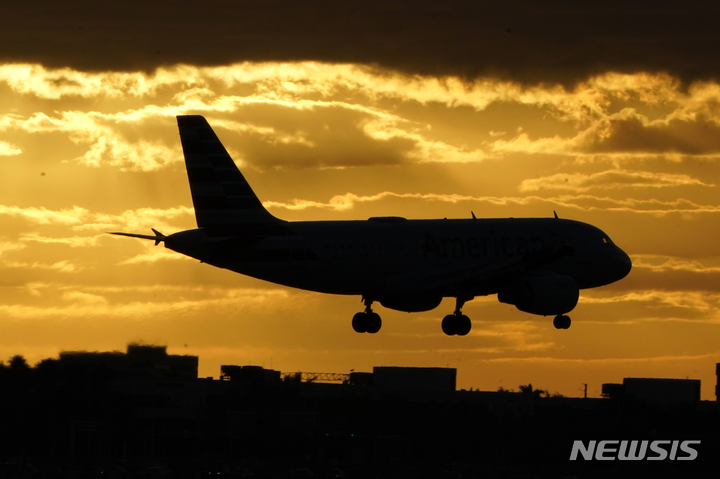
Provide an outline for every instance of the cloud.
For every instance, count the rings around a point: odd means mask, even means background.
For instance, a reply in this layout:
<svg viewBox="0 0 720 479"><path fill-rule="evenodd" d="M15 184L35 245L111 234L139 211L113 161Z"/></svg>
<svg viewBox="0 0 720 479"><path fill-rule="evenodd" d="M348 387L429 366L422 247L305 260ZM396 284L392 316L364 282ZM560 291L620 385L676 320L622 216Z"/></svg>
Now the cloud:
<svg viewBox="0 0 720 479"><path fill-rule="evenodd" d="M152 108L141 111L118 114L102 114L95 112L63 112L60 128L68 133L71 140L78 144L89 145L88 151L74 160L86 166L97 167L104 165L116 166L123 170L140 171L153 171L183 159L179 142L168 144L164 141L165 135L159 134L164 130L174 129L174 119Z"/></svg>
<svg viewBox="0 0 720 479"><path fill-rule="evenodd" d="M713 159L720 157L720 112L715 112L713 117L692 113L690 118L675 118L676 115L685 114L683 104L677 104L672 112L666 116L655 119L651 119L639 114L631 108L627 108L617 113L605 113L601 118L587 120L591 122L587 128L577 131L574 136L531 137L529 133L523 132L509 140L498 139L492 142L492 151L496 153L518 153L572 155L582 158L590 158L608 156L616 161L648 158L707 157Z"/></svg>
<svg viewBox="0 0 720 479"><path fill-rule="evenodd" d="M640 72L630 75L611 73L587 77L584 82L570 89L548 84L529 85L488 77L470 80L451 75L410 75L386 69L359 64L299 62L246 62L214 67L183 65L162 66L149 73L108 71L102 72L50 68L39 64L0 65L0 83L5 82L15 93L53 100L58 100L69 95L88 99L115 98L133 103L132 98L157 98L165 89L175 92L170 99L165 96L165 105L150 104L143 109L111 116L116 120L141 118L150 114L171 116L185 110L204 112L223 112L236 111L241 107L271 105L307 110L319 107L342 107L370 114L392 117L392 113L379 108L383 100L397 100L425 105L442 105L449 108L468 107L480 112L497 103L512 103L546 108L556 116L566 121L584 121L604 117L613 100L627 101L636 94L643 103L652 104L659 102L658 96L663 95L663 102L684 103L690 109L695 96L701 96L704 103L718 97L713 83L700 83L693 86L691 98L684 96L676 79L662 74L654 75ZM28 128L49 128L54 121L41 114L28 123ZM68 88L68 83L55 81L59 77L72 77L75 88ZM15 117L5 116L5 123Z"/></svg>
<svg viewBox="0 0 720 479"><path fill-rule="evenodd" d="M125 265L132 265L146 263L154 263L158 261L171 260L190 260L195 261L195 260L184 255L175 253L163 248L156 248L151 242L151 248L146 253L142 253L121 262L118 264Z"/></svg>
<svg viewBox="0 0 720 479"><path fill-rule="evenodd" d="M600 158L626 159L687 156L720 158L720 107L720 87L714 82L697 82L684 89L678 79L662 73L607 73L591 76L571 88L544 84L529 85L490 77L471 79L449 76L412 75L358 64L303 63L241 63L210 68L186 65L163 66L151 72L85 72L66 68L54 69L35 64L0 65L0 84L5 83L20 97L34 96L57 104L54 113L33 112L25 117L16 113L0 116L0 131L40 134L59 132L84 149L74 160L88 167L110 166L131 171L156 171L183 160L173 116L190 113L206 115L237 160L260 169L322 167L336 168L419 163L472 163L515 154L570 155L584 161ZM455 110L457 117L466 106L482 113L484 128L471 147L454 135L435 130L425 115L416 115L418 105L438 111ZM546 134L547 128L531 125L510 138L498 134L488 108L513 105L532 115L540 115L561 126L564 133ZM111 109L79 109L75 97L104 101ZM6 147L7 154L21 155L27 148L23 143Z"/></svg>
<svg viewBox="0 0 720 479"><path fill-rule="evenodd" d="M639 290L620 295L604 297L597 296L583 297L582 302L588 304L640 303L646 303L649 307L660 308L677 308L689 310L700 313L714 312L718 311L720 304L720 293L714 293L694 291L679 291Z"/></svg>
<svg viewBox="0 0 720 479"><path fill-rule="evenodd" d="M70 209L57 210L53 211L43 207L29 207L23 208L16 206L12 206L0 205L0 214L23 219L32 223L44 225L48 224L75 225L82 223L84 219L88 218L90 214L89 210L75 206Z"/></svg>
<svg viewBox="0 0 720 479"><path fill-rule="evenodd" d="M33 262L5 261L1 264L6 268L27 269L34 269L47 270L65 273L75 273L84 268L79 267L70 261L66 260L62 260L51 264L37 261Z"/></svg>
<svg viewBox="0 0 720 479"><path fill-rule="evenodd" d="M682 257L654 254L632 254L633 270L628 278L613 286L614 291L632 292L643 291L654 291L661 295L666 293L671 296L684 292L690 295L699 294L707 304L717 304L717 312L720 313L720 301L716 300L716 295L720 294L720 266L714 257L692 257L705 254L714 255L713 247L704 248L697 243L703 243L702 234L692 235L695 239L689 243L680 243L689 246L680 251L691 257ZM669 248L672 252L675 248Z"/></svg>
<svg viewBox="0 0 720 479"><path fill-rule="evenodd" d="M281 208L289 210L302 210L313 208L340 211L347 211L353 209L357 203L377 202L390 198L398 198L422 201L435 201L451 203L468 202L484 203L496 206L526 206L536 204L546 204L552 207L559 207L581 211L605 211L624 212L661 217L672 214L711 214L720 213L720 205L699 204L683 198L667 201L652 199L644 199L603 197L585 194L555 196L551 197L531 196L514 197L508 196L475 196L455 194L415 193L400 193L386 191L371 195L360 195L353 193L333 196L328 202L314 200L294 199L288 202L264 201L263 205L267 208Z"/></svg>
<svg viewBox="0 0 720 479"><path fill-rule="evenodd" d="M27 234L20 237L20 241L25 243L30 242L45 244L58 244L67 245L71 247L79 247L98 246L98 241L103 235L98 235L89 237L85 236L62 237L56 238L43 236L36 234Z"/></svg>
<svg viewBox="0 0 720 479"><path fill-rule="evenodd" d="M21 154L22 150L16 146L4 141L0 141L0 156L13 156Z"/></svg>
<svg viewBox="0 0 720 479"><path fill-rule="evenodd" d="M658 188L682 186L713 186L684 174L655 173L648 171L631 171L619 169L615 169L591 174L571 173L561 173L540 178L523 180L518 189L523 192L536 191L543 189L567 190L577 192L586 192L593 189L644 188Z"/></svg>
<svg viewBox="0 0 720 479"><path fill-rule="evenodd" d="M478 162L489 157L483 150L477 149L473 150L456 146L440 141L433 141L423 136L420 130L408 131L397 127L395 123L376 121L367 122L363 126L363 130L367 136L375 140L387 142L397 139L409 141L413 146L405 153L406 157L416 160L420 163L463 163Z"/></svg>
<svg viewBox="0 0 720 479"><path fill-rule="evenodd" d="M6 241L0 241L0 256L4 255L4 254L9 251L25 249L28 246L20 242Z"/></svg>
<svg viewBox="0 0 720 479"><path fill-rule="evenodd" d="M210 119L210 124L215 127L226 147L230 147L238 152L237 159L263 169L323 167L344 167L407 163L409 154L414 151L416 139L402 133L401 125L408 126L408 122L396 116L341 102L309 102L300 100L289 105L284 102L242 103L232 115L246 120L237 128L227 121Z"/></svg>
<svg viewBox="0 0 720 479"><path fill-rule="evenodd" d="M186 206L178 206L166 208L141 208L124 211L120 214L92 213L82 225L73 226L76 231L88 230L92 231L131 230L154 227L158 229L178 229L177 225L195 221L194 208Z"/></svg>
<svg viewBox="0 0 720 479"><path fill-rule="evenodd" d="M106 164L113 166L118 166L122 169L149 171L157 170L172 162L179 161L181 157L177 148L168 148L153 142L143 140L131 143L126 141L116 134L106 132L101 134L95 133L75 137L75 141L91 143L90 149L83 155L77 159L78 162L87 166L96 167Z"/></svg>
<svg viewBox="0 0 720 479"><path fill-rule="evenodd" d="M234 144L233 136L228 137L243 161L260 168L343 167L414 163L455 162L464 163L481 161L489 156L481 149L473 149L432 138L430 126L422 123L346 98L341 101L336 99L309 100L301 98L224 98L224 103L235 103L226 108L233 116L247 120L210 119L210 124L218 130L224 129L235 135L240 135L241 141ZM359 94L370 93L366 85L356 85ZM208 113L212 113L214 107L210 107ZM295 82L303 82L298 77Z"/></svg>
<svg viewBox="0 0 720 479"><path fill-rule="evenodd" d="M168 113L152 107L147 107L142 110L119 113L101 113L97 111L61 111L52 116L42 112L36 112L25 118L17 115L6 115L0 122L0 130L17 130L38 135L59 132L65 134L75 144L87 146L87 150L74 160L86 166L95 167L107 164L124 170L145 171L153 171L183 159L179 142L166 143L166 131L173 129L174 120L172 112ZM77 72L80 77L88 73Z"/></svg>
<svg viewBox="0 0 720 479"><path fill-rule="evenodd" d="M63 295L62 299L66 301L83 304L90 305L99 305L103 306L109 304L106 298L102 296L79 291L66 291Z"/></svg>
<svg viewBox="0 0 720 479"><path fill-rule="evenodd" d="M707 155L720 153L720 125L715 118L709 118L697 114L692 118L667 118L653 121L632 111L627 111L620 115L614 115L598 123L592 131L584 132L582 149L589 153L675 153L687 155Z"/></svg>
<svg viewBox="0 0 720 479"><path fill-rule="evenodd" d="M513 199L507 198L477 197L455 194L432 194L410 193L397 193L386 191L372 195L359 195L352 193L348 193L334 196L326 203L310 200L295 199L288 203L269 201L262 202L266 208L282 208L290 210L302 210L310 208L328 209L339 211L344 211L352 209L356 203L373 202L380 201L389 198L397 198L414 199L430 201L440 201L454 203L462 201L485 201L496 204L504 204L515 201L521 203L526 200L522 198Z"/></svg>
<svg viewBox="0 0 720 479"><path fill-rule="evenodd" d="M26 119L7 115L1 127L35 133L64 132L77 145L87 145L88 150L74 160L84 165L94 167L109 165L128 170L150 171L162 168L183 158L176 137L173 144L166 143L169 130L174 128L169 118L189 111L208 115L233 113L235 117L248 120L229 120L223 117L211 118L211 124L219 131L226 129L243 140L236 148L241 160L263 167L353 166L376 164L396 164L410 161L433 162L477 161L487 156L480 150L472 150L427 137L428 127L376 108L333 98L309 99L303 97L309 88L289 88L289 84L307 84L307 78L301 78L295 70L313 70L291 65L278 65L278 70L284 70L290 81L268 86L272 79L262 79L251 85L257 93L241 97L230 91L213 91L195 88L176 94L172 99L181 103L121 113L65 111L53 118L39 112ZM221 77L229 73L212 69L194 69L198 82L223 83L246 73L253 79L252 69L264 70L262 65L238 65L230 79ZM333 92L337 85L324 86L323 76L339 72L348 76L353 72L343 66L323 65L320 79L310 79L318 92ZM379 72L365 76L368 84L353 83L353 89L365 95L378 95L371 89L383 79ZM184 88L183 79L177 78L174 88ZM87 95L102 95L105 90L89 91ZM46 91L42 94L52 97L61 96L61 91L53 95ZM343 85L342 79L334 78L338 85ZM400 86L396 94L405 94Z"/></svg>
<svg viewBox="0 0 720 479"><path fill-rule="evenodd" d="M113 301L89 288L86 292L80 289L71 289L62 292L61 299L72 304L68 306L56 304L49 306L42 306L38 304L6 303L0 305L0 313L3 318L35 320L62 318L86 319L91 318L119 318L152 319L162 321L171 318L176 321L180 317L208 311L219 311L229 308L256 309L272 308L283 303L282 299L286 299L288 295L287 291L280 289L258 289L236 288L226 290L220 295L212 295L197 299L172 298L166 301L155 300L143 301ZM36 288L39 294L47 294L48 285L44 285L42 293Z"/></svg>
<svg viewBox="0 0 720 479"><path fill-rule="evenodd" d="M194 67L179 65L169 68L158 67L152 74L141 71L87 71L71 68L51 68L39 63L8 63L0 65L0 82L8 85L14 92L49 100L59 100L67 97L76 98L113 98L155 96L161 88L172 86L180 86L191 91L201 91L205 84L196 73Z"/></svg>
<svg viewBox="0 0 720 479"><path fill-rule="evenodd" d="M638 254L632 256L633 269L644 269L649 270L655 273L663 273L673 271L679 271L696 273L700 274L711 273L720 273L720 266L707 266L697 260L688 260L683 258L660 255Z"/></svg>
<svg viewBox="0 0 720 479"><path fill-rule="evenodd" d="M515 1L487 4L454 1L442 5L425 1L415 2L410 16L405 2L372 3L350 0L341 4L317 0L306 4L282 4L272 1L251 0L239 3L208 3L200 12L191 0L174 1L171 11L164 5L134 0L99 5L85 0L76 0L57 8L37 11L24 4L10 4L5 13L11 19L0 32L0 58L13 61L28 61L93 70L149 71L168 64L222 65L242 61L292 60L309 59L327 62L376 64L414 74L451 74L470 78L491 75L533 83L573 83L597 70L625 72L647 71L675 73L685 80L720 77L712 54L720 45L707 21L718 14L715 4L650 2L628 5L618 3L610 7L595 4L544 6ZM55 79L69 88L78 88L72 75ZM397 18L404 19L399 28Z"/></svg>
<svg viewBox="0 0 720 479"><path fill-rule="evenodd" d="M88 230L95 231L106 231L110 229L137 229L151 225L161 228L165 227L172 228L172 221L184 222L194 219L194 209L186 206L171 207L166 209L154 208L140 208L132 210L127 210L120 214L111 214L91 211L77 206L70 208L58 210L51 210L44 207L24 207L0 205L0 214L24 220L32 224L69 226L78 231ZM95 245L99 236L87 237L73 237L53 238L45 237L35 233L29 233L22 237L23 241L46 243L62 243L72 245Z"/></svg>

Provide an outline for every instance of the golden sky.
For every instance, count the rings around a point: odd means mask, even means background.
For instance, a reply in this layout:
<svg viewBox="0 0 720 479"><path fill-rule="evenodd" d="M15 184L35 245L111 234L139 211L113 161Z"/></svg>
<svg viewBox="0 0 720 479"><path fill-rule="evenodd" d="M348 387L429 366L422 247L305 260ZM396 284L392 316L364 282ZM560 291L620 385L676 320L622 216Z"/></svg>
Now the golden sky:
<svg viewBox="0 0 720 479"><path fill-rule="evenodd" d="M525 384L576 397L587 382L589 395L599 396L602 382L621 382L624 377L701 378L703 399L714 399L715 363L720 362L720 84L711 80L684 81L668 73L596 73L571 84L519 82L490 76L465 77L411 73L357 63L287 61L230 63L219 66L169 65L150 70L86 70L7 61L0 69L0 359L22 353L31 364L65 350L123 350L130 341L166 344L170 353L199 355L201 376L218 376L220 364L254 364L285 371L331 372L368 371L374 366L456 366L459 388L492 390ZM425 218L512 217L549 217L553 214L597 225L633 258L630 276L608 287L582 291L570 330L555 330L551 318L529 315L489 297L468 302L462 311L473 319L473 330L467 337L446 337L439 321L455 307L451 298L431 312L406 314L376 306L385 323L378 335L356 334L349 325L353 314L363 309L359 297L331 296L285 288L201 264L149 242L107 235L108 230L151 234L150 227L167 234L196 227L175 119L177 114L201 114L207 118L265 205L275 216L289 220L363 219L385 215Z"/></svg>

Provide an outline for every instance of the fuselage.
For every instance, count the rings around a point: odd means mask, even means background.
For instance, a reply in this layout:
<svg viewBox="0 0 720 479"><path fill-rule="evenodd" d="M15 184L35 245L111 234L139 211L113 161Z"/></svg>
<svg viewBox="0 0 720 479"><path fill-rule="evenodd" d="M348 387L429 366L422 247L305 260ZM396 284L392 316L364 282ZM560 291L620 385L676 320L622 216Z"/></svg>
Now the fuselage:
<svg viewBox="0 0 720 479"><path fill-rule="evenodd" d="M631 261L599 228L580 222L553 218L408 220L394 217L381 217L363 221L277 222L272 224L217 229L203 228L177 233L166 238L166 247L216 266L275 283L317 292L354 295L376 294L430 289L444 296L457 296L454 284L461 283L463 272L467 270L469 294L477 296L497 293L505 286L489 276L486 282L478 271L492 271L499 268L511 269L517 264L517 275L523 275L529 264L542 274L552 273L572 277L580 289L602 286L621 279L630 271ZM443 273L452 276L443 282Z"/></svg>

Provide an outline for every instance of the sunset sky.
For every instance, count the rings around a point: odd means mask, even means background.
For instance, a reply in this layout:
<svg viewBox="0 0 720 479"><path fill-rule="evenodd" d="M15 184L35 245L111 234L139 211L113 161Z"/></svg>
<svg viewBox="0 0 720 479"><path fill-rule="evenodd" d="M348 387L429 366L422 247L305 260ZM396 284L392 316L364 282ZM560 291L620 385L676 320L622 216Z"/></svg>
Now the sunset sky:
<svg viewBox="0 0 720 479"><path fill-rule="evenodd" d="M587 382L589 396L599 396L602 383L621 382L624 377L701 378L703 399L714 399L715 364L720 361L720 75L715 57L720 45L711 10L682 10L655 2L626 9L612 1L599 10L573 3L547 11L519 1L490 6L475 2L362 3L358 2L206 2L178 1L174 9L130 1L117 5L77 2L60 5L28 3L5 8L0 23L0 360L20 353L32 364L65 350L120 351L131 341L168 345L168 353L199 355L201 376L218 376L221 364L255 364L283 371L333 372L370 371L373 366L448 366L458 368L458 388L492 390L525 384L577 397ZM633 258L630 276L608 287L582 291L570 330L555 330L551 319L524 313L491 297L473 299L462 309L474 322L467 337L446 337L439 321L455 307L451 298L431 312L407 314L380 307L384 327L377 335L355 334L349 321L362 307L359 297L325 295L281 287L201 264L149 242L107 235L110 230L151 234L150 227L167 234L196 227L175 118L179 114L204 114L270 213L287 220L359 219L387 215L415 218L549 217L553 214L597 225Z"/></svg>

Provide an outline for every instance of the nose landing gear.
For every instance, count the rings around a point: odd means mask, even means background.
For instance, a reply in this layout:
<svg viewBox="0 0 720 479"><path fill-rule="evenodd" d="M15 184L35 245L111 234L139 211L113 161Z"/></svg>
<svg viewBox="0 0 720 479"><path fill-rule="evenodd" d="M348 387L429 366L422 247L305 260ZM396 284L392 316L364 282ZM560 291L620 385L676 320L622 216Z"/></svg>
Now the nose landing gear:
<svg viewBox="0 0 720 479"><path fill-rule="evenodd" d="M352 326L354 330L359 333L364 333L366 332L372 334L376 333L381 329L382 323L380 316L371 309L372 300L362 297L366 307L364 312L360 312L355 314L352 320Z"/></svg>
<svg viewBox="0 0 720 479"><path fill-rule="evenodd" d="M567 329L569 328L571 324L571 320L569 316L563 315L556 315L553 321L553 324L556 329Z"/></svg>

